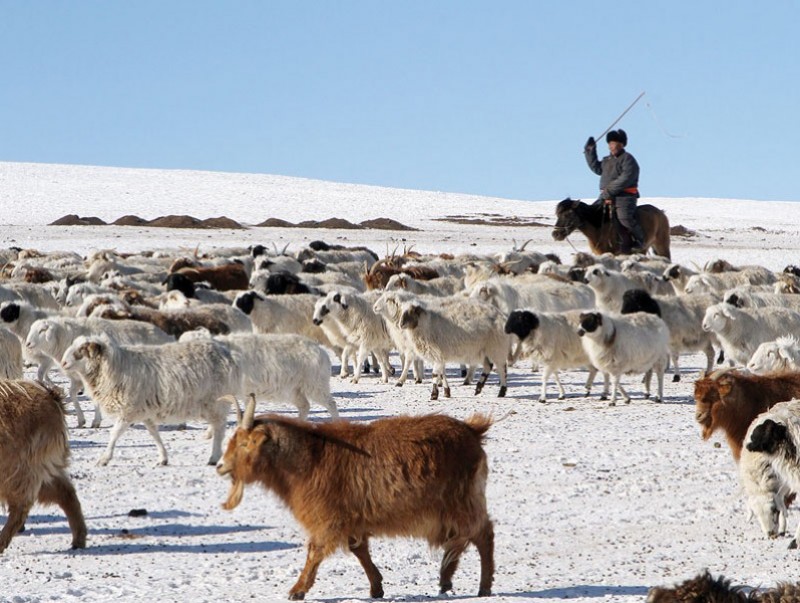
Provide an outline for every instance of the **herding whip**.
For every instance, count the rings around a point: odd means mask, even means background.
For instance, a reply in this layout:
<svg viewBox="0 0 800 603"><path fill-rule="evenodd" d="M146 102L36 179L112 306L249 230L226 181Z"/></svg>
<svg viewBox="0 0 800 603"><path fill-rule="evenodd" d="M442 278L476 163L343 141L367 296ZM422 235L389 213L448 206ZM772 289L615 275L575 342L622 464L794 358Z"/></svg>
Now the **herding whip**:
<svg viewBox="0 0 800 603"><path fill-rule="evenodd" d="M596 140L602 140L605 135L622 119L645 94L644 90L619 116L602 134L596 137Z"/></svg>

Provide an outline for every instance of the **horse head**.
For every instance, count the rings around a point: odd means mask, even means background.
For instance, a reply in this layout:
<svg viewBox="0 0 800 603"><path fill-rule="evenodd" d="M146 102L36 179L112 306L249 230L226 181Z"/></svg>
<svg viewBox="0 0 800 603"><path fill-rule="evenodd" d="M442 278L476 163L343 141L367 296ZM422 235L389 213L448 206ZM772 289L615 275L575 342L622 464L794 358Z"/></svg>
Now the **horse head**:
<svg viewBox="0 0 800 603"><path fill-rule="evenodd" d="M583 220L576 209L583 204L578 200L574 200L567 198L558 203L556 210L556 223L552 232L552 237L557 241L562 241L573 232L581 227Z"/></svg>

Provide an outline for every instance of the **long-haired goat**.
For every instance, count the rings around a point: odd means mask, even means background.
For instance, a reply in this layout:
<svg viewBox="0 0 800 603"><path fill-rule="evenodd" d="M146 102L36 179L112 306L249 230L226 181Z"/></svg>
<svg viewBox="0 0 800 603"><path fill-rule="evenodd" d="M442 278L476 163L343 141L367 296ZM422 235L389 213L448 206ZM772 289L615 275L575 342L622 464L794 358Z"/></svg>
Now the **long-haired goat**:
<svg viewBox="0 0 800 603"><path fill-rule="evenodd" d="M744 586L731 586L731 581L721 576L715 578L706 570L701 574L671 588L663 587L654 587L650 589L647 599L647 603L787 603L800 600L800 584L780 583L774 588L764 589L760 588L754 589Z"/></svg>
<svg viewBox="0 0 800 603"><path fill-rule="evenodd" d="M440 415L394 417L363 424L344 422L310 423L274 415L254 416L255 399L251 397L245 415L216 468L219 474L233 478L225 509L231 510L240 504L246 484L258 483L276 494L309 534L307 563L290 593L290 599L302 599L314 583L320 563L337 549L348 548L359 560L369 580L371 597L383 597L382 576L369 555L369 538L375 535L425 538L431 546L444 548L439 584L442 593L452 589L452 579L460 557L470 542L477 547L482 563L478 596L490 596L493 577L493 525L487 513L485 494L488 468L482 441L492 420L478 414L464 421Z"/></svg>
<svg viewBox="0 0 800 603"><path fill-rule="evenodd" d="M718 371L709 376L698 379L694 384L695 418L702 428L702 439L708 439L718 428L723 430L734 458L738 462L747 430L753 420L760 414L779 402L786 401L800 396L800 373L768 376L761 376L735 371Z"/></svg>
<svg viewBox="0 0 800 603"><path fill-rule="evenodd" d="M58 504L66 514L72 534L72 548L85 548L87 531L79 500L67 471L69 450L62 395L58 390L46 388L32 381L20 380L1 380L0 385L0 457L4 466L0 476L0 502L8 508L8 517L0 535L0 553L6 549L12 539L23 526L33 503Z"/></svg>

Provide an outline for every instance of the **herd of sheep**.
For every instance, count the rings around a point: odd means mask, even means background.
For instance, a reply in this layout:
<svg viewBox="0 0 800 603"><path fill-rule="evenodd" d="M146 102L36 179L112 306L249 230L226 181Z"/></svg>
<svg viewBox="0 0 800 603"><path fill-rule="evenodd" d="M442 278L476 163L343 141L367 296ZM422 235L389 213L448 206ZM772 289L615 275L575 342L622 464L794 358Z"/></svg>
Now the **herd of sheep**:
<svg viewBox="0 0 800 603"><path fill-rule="evenodd" d="M143 423L157 445L159 465L169 463L158 426L203 419L212 443L208 462L225 475L238 471L223 448L230 405L250 397L247 430L304 430L311 403L326 408L332 419L339 417L329 382L335 374L356 384L369 370L380 371L380 381L402 387L411 373L416 383L431 379L431 399L451 396L455 364L460 366L460 378L480 395L493 371L498 377L497 397L506 396L508 365L526 363L540 372L539 402L547 402L550 377L565 396L559 372L586 368L588 395L598 372L604 376L603 400L631 402L624 376L638 374L649 398L653 375L657 382L656 402L663 399L663 379L671 364L674 381L681 379L680 354L703 352L707 368L694 385L698 420L707 438L718 428L726 433L749 505L767 537L786 531L786 506L800 487L800 401L800 379L791 379L800 369L800 279L794 266L779 274L758 266L733 266L720 260L697 270L654 256L612 257L577 254L572 264L523 247L504 254L459 256L407 253L379 259L370 249L338 247L316 241L295 255L261 246L218 250L213 257L181 257L169 248L130 256L106 250L87 256L13 249L0 252L4 264L0 294L0 421L0 447L5 458L36 470L13 472L0 480L0 498L10 510L0 538L0 551L6 548L36 501L61 505L69 519L74 547L86 546L86 529L77 496L65 471L68 455L61 393L53 385L51 372L58 369L69 382L68 397L80 428L87 423L77 395L82 388L95 406L91 427L99 427L106 414L114 421L99 466L111 462L116 442L132 424ZM489 594L492 581L490 525L482 499L485 483L466 475L455 487L472 488L483 514L462 509L457 516L478 526L456 542L428 534L430 542L458 554L470 543L477 544L483 561L480 594ZM375 597L381 594L380 574L370 561L363 530L343 542L362 562ZM294 405L300 422L252 419L256 399ZM351 456L358 445L342 438L367 436L317 427L312 439L338 441ZM308 565L292 596L304 595L317 569ZM399 469L411 464L412 449L400 447L393 458ZM387 516L379 512L372 533L403 533L380 524ZM443 562L440 587L448 591L453 568ZM22 380L25 365L38 367L36 382ZM479 436L470 452L483 458ZM418 486L430 489L433 483L427 473ZM49 421L35 420L53 406ZM411 518L424 504L405 509ZM352 462L338 456L331 467ZM441 451L443 467L453 460Z"/></svg>

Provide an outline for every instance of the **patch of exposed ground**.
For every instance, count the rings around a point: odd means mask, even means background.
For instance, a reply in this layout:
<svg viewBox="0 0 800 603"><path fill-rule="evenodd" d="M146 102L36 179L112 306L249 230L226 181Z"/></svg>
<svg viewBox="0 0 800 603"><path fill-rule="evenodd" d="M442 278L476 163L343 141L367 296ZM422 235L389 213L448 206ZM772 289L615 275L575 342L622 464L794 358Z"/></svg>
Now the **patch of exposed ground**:
<svg viewBox="0 0 800 603"><path fill-rule="evenodd" d="M529 217L507 216L503 216L499 214L477 214L472 216L462 215L451 215L440 218L435 218L434 221L449 222L451 223L462 224L520 227L544 227L549 228L553 225L546 224Z"/></svg>

